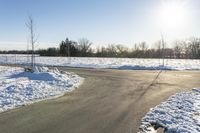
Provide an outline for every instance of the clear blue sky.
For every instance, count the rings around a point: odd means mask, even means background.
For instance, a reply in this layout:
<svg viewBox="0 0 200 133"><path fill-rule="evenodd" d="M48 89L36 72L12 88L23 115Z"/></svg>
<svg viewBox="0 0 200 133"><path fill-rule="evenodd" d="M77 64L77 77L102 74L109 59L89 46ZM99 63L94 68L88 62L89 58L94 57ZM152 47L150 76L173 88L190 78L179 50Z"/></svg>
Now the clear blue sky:
<svg viewBox="0 0 200 133"><path fill-rule="evenodd" d="M177 31L170 29L161 28L158 23L159 19L156 18L156 15L159 11L163 0L0 0L0 50L13 49L26 49L28 31L25 25L29 14L34 18L36 28L36 32L39 36L38 42L40 47L49 47L58 46L59 42L67 37L73 40L77 40L83 37L87 38L92 41L94 46L104 45L114 43L121 43L131 47L136 42L144 41L152 43L160 39L160 32L162 31L166 38L166 40L180 39L193 36L200 36L199 18L200 16L200 0L182 0L187 2L187 11L189 12L190 20L189 24L181 31L177 29Z"/></svg>

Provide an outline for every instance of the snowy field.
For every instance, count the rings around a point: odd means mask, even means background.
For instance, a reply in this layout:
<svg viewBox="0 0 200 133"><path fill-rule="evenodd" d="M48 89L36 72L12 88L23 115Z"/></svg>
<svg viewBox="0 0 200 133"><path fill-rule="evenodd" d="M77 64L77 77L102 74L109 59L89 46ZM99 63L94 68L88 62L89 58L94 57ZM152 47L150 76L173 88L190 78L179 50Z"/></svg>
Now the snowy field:
<svg viewBox="0 0 200 133"><path fill-rule="evenodd" d="M77 75L72 73L64 72L59 72L56 68L53 70L49 70L48 68L44 67L40 67L36 69L36 72L32 73L23 71L23 68L16 67L8 67L0 66L0 112L1 112L18 107L32 103L42 100L46 99L53 98L60 96L67 92L71 91L80 85L83 79Z"/></svg>
<svg viewBox="0 0 200 133"><path fill-rule="evenodd" d="M153 133L157 131L153 131L152 126L156 127L154 129L158 128L162 127L162 128L166 129L165 133L199 133L200 131L200 89L193 89L192 91L182 92L172 96L165 102L162 103L154 108L151 109L142 120L141 131L140 133ZM150 131L148 132L144 132L149 129Z"/></svg>
<svg viewBox="0 0 200 133"><path fill-rule="evenodd" d="M43 57L37 56L36 58L36 62L38 65L47 66L67 66L74 67L95 68L102 68L121 69L142 70L156 70L160 69L171 70L200 70L200 60L180 59L165 59L165 67L162 66L162 60L160 59L143 59L135 58L137 59L123 58L84 58L76 57L78 58L70 57L72 58L62 57ZM0 64L30 64L30 55L29 57L25 55L17 55L15 58L15 55L0 55Z"/></svg>

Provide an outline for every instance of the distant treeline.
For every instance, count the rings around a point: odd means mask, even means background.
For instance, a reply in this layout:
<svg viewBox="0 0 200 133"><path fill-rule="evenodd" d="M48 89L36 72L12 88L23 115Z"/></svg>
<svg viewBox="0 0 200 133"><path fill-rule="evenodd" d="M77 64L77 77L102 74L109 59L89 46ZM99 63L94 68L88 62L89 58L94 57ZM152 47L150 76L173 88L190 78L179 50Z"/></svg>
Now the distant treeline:
<svg viewBox="0 0 200 133"><path fill-rule="evenodd" d="M35 54L39 54L41 56L62 56L83 57L117 57L126 58L124 57L131 58L163 58L192 59L200 59L200 38L191 38L186 40L176 41L172 44L173 48L167 48L167 47L166 43L162 41L162 40L155 43L153 48L149 48L146 42L143 42L135 44L133 48L129 48L124 46L125 45L117 44L111 44L106 46L102 46L97 48L92 48L92 43L87 39L83 38L78 41L74 41L70 40L68 38L60 43L58 48L54 48L40 49L35 51ZM1 54L31 54L31 51L19 51L13 50L15 51L0 51Z"/></svg>

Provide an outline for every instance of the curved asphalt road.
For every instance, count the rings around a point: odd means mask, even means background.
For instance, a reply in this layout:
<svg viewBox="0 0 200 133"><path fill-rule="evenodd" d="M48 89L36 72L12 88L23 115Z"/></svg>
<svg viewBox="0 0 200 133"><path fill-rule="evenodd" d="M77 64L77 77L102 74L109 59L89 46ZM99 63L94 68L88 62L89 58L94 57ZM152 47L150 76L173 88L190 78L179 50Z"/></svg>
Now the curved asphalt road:
<svg viewBox="0 0 200 133"><path fill-rule="evenodd" d="M73 68L60 68L60 69L74 72L85 78L85 82L80 87L74 91L69 93L62 97L56 99L39 102L34 104L5 112L0 114L0 132L3 133L134 133L138 131L141 119L148 111L152 107L167 99L171 95L179 91L190 89L194 87L200 87L200 72L196 71L162 71L158 77L159 71L147 71L105 70Z"/></svg>

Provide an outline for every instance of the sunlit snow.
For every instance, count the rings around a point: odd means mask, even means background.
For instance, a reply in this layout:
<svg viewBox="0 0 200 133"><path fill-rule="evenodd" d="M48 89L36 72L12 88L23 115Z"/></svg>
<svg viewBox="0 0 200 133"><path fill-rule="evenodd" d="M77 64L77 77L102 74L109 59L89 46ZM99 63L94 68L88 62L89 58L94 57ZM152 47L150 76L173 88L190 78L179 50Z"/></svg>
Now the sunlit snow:
<svg viewBox="0 0 200 133"><path fill-rule="evenodd" d="M50 70L49 69L45 67L41 67L37 68L36 72L33 73L29 72L25 72L22 68L16 67L8 67L0 66L0 112L4 111L24 105L32 103L38 101L51 98L57 97L62 95L67 92L71 91L77 87L82 82L82 78L77 75L73 73L65 72L60 72L56 69Z"/></svg>
<svg viewBox="0 0 200 133"><path fill-rule="evenodd" d="M200 131L200 89L195 88L191 91L182 92L172 96L166 101L162 103L154 108L151 109L142 120L142 124L140 127L141 131L144 131L149 127L161 128L160 127L164 128L166 133L199 133Z"/></svg>
<svg viewBox="0 0 200 133"><path fill-rule="evenodd" d="M182 59L165 59L164 62L164 67L163 64L163 60L161 59L152 59L132 58L101 58L73 57L70 58L66 57L42 57L38 56L37 58L36 56L36 64L44 66L66 66L75 67L96 68L101 68L120 69L141 70L192 70L200 70L200 60ZM30 64L30 58L29 58L25 55L17 55L16 59L14 55L0 55L0 64Z"/></svg>

